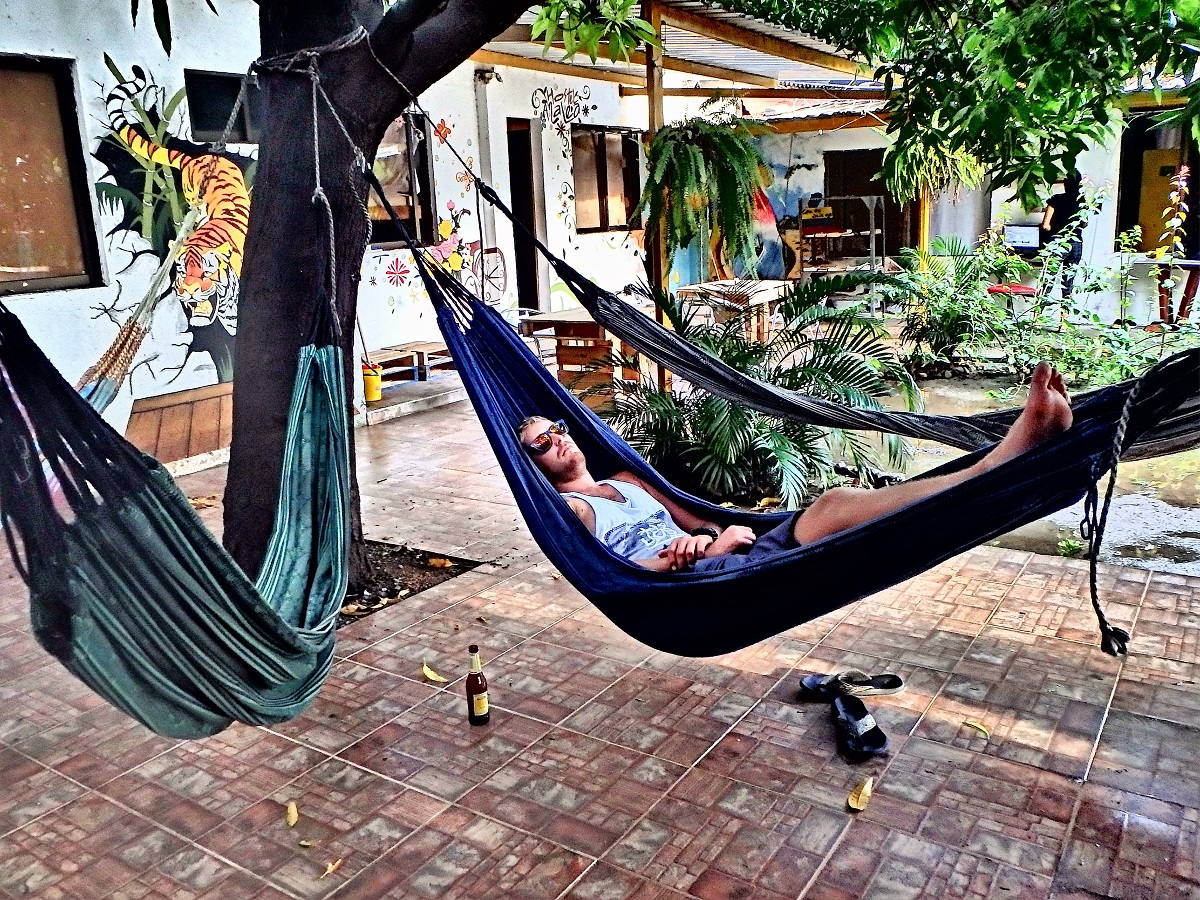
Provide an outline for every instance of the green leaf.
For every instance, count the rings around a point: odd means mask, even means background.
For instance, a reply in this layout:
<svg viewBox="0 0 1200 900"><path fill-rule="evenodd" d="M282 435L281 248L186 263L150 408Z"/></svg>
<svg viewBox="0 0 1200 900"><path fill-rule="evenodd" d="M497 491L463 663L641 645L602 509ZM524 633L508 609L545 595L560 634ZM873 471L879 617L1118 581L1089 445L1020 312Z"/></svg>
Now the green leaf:
<svg viewBox="0 0 1200 900"><path fill-rule="evenodd" d="M172 49L172 39L169 8L167 0L152 0L152 6L155 28L163 48L169 57Z"/></svg>

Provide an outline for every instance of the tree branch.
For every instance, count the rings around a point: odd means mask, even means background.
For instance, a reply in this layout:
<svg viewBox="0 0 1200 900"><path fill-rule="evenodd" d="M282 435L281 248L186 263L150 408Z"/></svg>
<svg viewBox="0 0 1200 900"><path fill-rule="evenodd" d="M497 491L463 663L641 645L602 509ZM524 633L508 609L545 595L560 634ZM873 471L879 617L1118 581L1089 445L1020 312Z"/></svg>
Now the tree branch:
<svg viewBox="0 0 1200 900"><path fill-rule="evenodd" d="M379 57L410 89L419 94L453 70L486 42L511 26L530 5L529 0L410 0L392 8L372 35L372 44Z"/></svg>

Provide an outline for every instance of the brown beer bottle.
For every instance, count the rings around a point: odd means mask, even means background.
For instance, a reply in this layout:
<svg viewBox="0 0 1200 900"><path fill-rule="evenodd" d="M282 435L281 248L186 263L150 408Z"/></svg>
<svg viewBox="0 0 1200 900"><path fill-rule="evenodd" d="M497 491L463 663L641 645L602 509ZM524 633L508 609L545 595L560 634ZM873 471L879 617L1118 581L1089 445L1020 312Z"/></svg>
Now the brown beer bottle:
<svg viewBox="0 0 1200 900"><path fill-rule="evenodd" d="M484 725L490 721L490 713L486 678L483 673L478 645L470 645L468 649L471 655L470 662L470 670L465 682L465 687L468 704L468 718L471 725Z"/></svg>

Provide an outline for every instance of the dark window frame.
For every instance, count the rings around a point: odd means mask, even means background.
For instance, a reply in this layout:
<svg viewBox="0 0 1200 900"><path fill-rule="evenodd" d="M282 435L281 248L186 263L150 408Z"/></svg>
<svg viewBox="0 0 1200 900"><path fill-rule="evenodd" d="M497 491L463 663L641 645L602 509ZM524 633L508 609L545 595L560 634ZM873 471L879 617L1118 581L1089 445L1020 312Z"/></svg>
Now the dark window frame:
<svg viewBox="0 0 1200 900"><path fill-rule="evenodd" d="M576 234L587 234L636 231L642 228L640 221L632 216L632 212L640 199L642 187L641 170L641 150L642 132L635 129L595 125L573 125L572 130L572 170L574 179L578 184L578 174L575 169L576 164L575 141L579 135L588 134L593 135L593 150L596 167L595 173L599 203L600 226L584 227L578 224L578 207L576 211ZM609 224L609 201L614 195L610 191L605 143L607 136L613 134L620 135L623 142L624 176L620 196L625 202L628 220L623 224ZM577 193L575 203L579 202Z"/></svg>
<svg viewBox="0 0 1200 900"><path fill-rule="evenodd" d="M400 116L405 122L410 173L415 170L419 178L410 178L409 209L416 212L406 217L400 210L396 211L408 227L418 246L430 246L439 242L438 232L437 195L432 148L433 133L428 119L418 110L410 109ZM370 245L380 249L406 248L407 244L389 219L370 219ZM423 193L418 189L421 184L427 185L427 190Z"/></svg>
<svg viewBox="0 0 1200 900"><path fill-rule="evenodd" d="M79 123L79 106L75 89L76 66L74 59L0 55L0 68L12 71L38 72L50 75L54 82L71 192L75 208L75 217L84 271L79 275L24 278L0 283L0 296L99 287L104 285L97 228L92 201L93 197L86 152Z"/></svg>
<svg viewBox="0 0 1200 900"><path fill-rule="evenodd" d="M208 143L220 141L223 137L228 119L244 78L241 74L199 69L184 69L184 88L188 103L188 113L192 140L198 143ZM251 84L247 88L246 96L229 136L228 143L243 144L258 144L261 137L261 89ZM216 115L209 121L204 105L194 102L193 98L214 87L227 89L233 96L226 103L222 103ZM197 113L202 109L205 116L204 120L197 122Z"/></svg>
<svg viewBox="0 0 1200 900"><path fill-rule="evenodd" d="M1118 140L1116 211L1113 239L1113 250L1118 250L1117 240L1124 231L1139 223L1143 170L1143 155L1152 139L1152 132L1162 126L1157 117L1163 110L1135 110L1128 114ZM1181 130L1180 163L1188 165L1192 174L1189 185L1189 205L1197 183L1196 174L1200 169L1200 149L1192 138L1188 126L1178 126ZM1190 214L1184 224L1184 258L1191 260L1200 259L1200 226ZM1143 240L1153 240L1157 235L1143 233ZM1162 206L1166 205L1168 198L1164 197Z"/></svg>

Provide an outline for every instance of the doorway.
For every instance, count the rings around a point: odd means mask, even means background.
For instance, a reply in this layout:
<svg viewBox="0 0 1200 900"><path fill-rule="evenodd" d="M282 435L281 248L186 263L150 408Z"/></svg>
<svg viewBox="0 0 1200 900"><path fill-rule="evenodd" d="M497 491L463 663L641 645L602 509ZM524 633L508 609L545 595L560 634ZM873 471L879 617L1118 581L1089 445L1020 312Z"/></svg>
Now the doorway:
<svg viewBox="0 0 1200 900"><path fill-rule="evenodd" d="M882 196L884 201L883 222L879 223L877 211L875 227L883 229L882 239L883 251L886 256L896 256L902 247L916 247L919 241L920 201L897 203L888 190L882 178L877 177L882 171L884 150L880 148L836 151L825 151L823 157L825 172L825 196L854 197L869 195ZM869 213L865 203L847 203L846 216L846 227L861 233L866 232L869 226ZM862 251L867 250L866 239L861 239ZM846 244L849 251L852 240L847 240Z"/></svg>
<svg viewBox="0 0 1200 900"><path fill-rule="evenodd" d="M531 120L508 118L507 123L507 136L511 198L511 207L516 219L530 229L538 233L538 206L535 191L536 181L533 132ZM541 309L541 290L538 252L533 241L523 228L514 225L515 269L519 309L537 311Z"/></svg>

